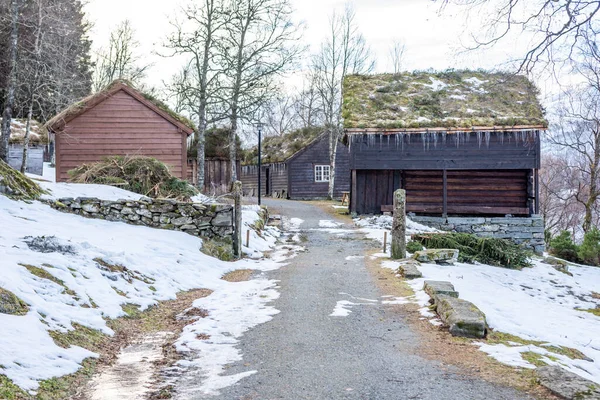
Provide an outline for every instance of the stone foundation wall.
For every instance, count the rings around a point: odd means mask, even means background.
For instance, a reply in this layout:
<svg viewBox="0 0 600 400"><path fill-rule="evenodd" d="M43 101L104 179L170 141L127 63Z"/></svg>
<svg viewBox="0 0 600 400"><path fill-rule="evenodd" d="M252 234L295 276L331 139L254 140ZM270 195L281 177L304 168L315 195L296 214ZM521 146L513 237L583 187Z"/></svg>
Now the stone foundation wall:
<svg viewBox="0 0 600 400"><path fill-rule="evenodd" d="M109 201L92 198L63 198L49 204L54 208L64 212L76 214L91 218L102 219L110 221L117 221L156 228L180 231L196 236L214 238L232 237L233 229L233 209L231 205L220 204L206 205L194 203L186 203L168 199L157 199L143 198L138 201L127 200Z"/></svg>
<svg viewBox="0 0 600 400"><path fill-rule="evenodd" d="M540 254L545 250L544 233L544 223L543 218L539 215L534 215L531 217L439 217L418 216L409 214L410 219L416 222L438 229L446 231L466 233L470 233L480 237L489 237L507 239L534 251L535 253Z"/></svg>

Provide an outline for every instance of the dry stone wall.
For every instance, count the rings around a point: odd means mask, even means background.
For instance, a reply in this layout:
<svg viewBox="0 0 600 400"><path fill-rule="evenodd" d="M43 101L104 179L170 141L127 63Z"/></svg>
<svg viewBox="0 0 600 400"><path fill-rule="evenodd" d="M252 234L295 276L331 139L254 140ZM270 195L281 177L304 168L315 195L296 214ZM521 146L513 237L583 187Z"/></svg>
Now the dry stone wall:
<svg viewBox="0 0 600 400"><path fill-rule="evenodd" d="M233 206L224 204L215 204L207 205L195 203L188 203L167 199L157 199L143 198L137 201L127 200L108 201L95 198L63 198L51 203L52 207L58 210L91 218L102 219L110 221L117 221L156 228L180 231L196 236L214 238L220 238L231 237L233 230Z"/></svg>
<svg viewBox="0 0 600 400"><path fill-rule="evenodd" d="M491 237L495 238L508 239L533 251L538 254L542 254L545 249L544 232L544 223L543 218L539 215L534 215L530 217L440 217L417 216L409 214L410 219L414 221L440 230L463 233L469 233L481 237Z"/></svg>

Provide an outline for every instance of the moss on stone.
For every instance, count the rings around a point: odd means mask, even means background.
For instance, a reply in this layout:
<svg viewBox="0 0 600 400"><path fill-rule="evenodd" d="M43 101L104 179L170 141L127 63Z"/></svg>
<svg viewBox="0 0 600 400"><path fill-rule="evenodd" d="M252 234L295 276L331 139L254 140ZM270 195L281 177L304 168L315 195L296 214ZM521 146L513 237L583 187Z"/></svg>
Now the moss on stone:
<svg viewBox="0 0 600 400"><path fill-rule="evenodd" d="M16 296L15 294L8 290L0 287L0 313L5 314L23 316L21 315L26 315L29 310L29 308L27 304Z"/></svg>
<svg viewBox="0 0 600 400"><path fill-rule="evenodd" d="M211 240L205 239L204 238L201 250L204 254L213 257L223 261L233 261L234 259L233 250L231 242L226 240L219 240L215 239Z"/></svg>

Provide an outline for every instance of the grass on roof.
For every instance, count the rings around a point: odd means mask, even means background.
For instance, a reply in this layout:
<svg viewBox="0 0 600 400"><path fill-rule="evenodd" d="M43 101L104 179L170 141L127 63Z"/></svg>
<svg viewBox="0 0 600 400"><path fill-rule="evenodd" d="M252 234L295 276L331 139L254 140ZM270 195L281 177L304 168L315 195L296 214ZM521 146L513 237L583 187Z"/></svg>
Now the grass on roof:
<svg viewBox="0 0 600 400"><path fill-rule="evenodd" d="M448 70L441 72L427 72L419 71L410 73L370 75L354 75L346 77L344 84L343 115L345 128L417 128L493 126L538 125L547 126L543 109L538 100L538 91L531 81L524 76L507 73L464 70Z"/></svg>
<svg viewBox="0 0 600 400"><path fill-rule="evenodd" d="M262 142L262 152L261 156L263 164L272 163L276 163L283 162L296 153L304 148L324 132L324 127L311 127L307 128L302 128L281 136L273 136L264 138ZM243 163L252 165L257 164L258 156L257 146L245 151Z"/></svg>

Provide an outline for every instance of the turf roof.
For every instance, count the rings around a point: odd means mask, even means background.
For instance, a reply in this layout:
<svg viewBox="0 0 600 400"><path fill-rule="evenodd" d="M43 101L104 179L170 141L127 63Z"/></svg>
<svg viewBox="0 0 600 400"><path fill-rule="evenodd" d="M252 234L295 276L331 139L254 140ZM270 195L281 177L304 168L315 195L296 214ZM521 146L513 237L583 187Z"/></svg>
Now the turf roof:
<svg viewBox="0 0 600 400"><path fill-rule="evenodd" d="M195 126L188 118L176 113L172 110L164 103L152 95L143 92L137 89L129 82L125 80L116 80L100 91L80 100L66 108L44 124L44 128L52 130L63 127L62 125L93 107L120 90L124 90L134 97L139 96L139 98L155 107L163 113L175 123L180 125L189 134L197 130Z"/></svg>
<svg viewBox="0 0 600 400"><path fill-rule="evenodd" d="M365 75L352 75L345 78L343 88L343 111L344 125L345 129L366 128L398 129L407 128L467 128L478 127L547 126L543 108L538 99L538 90L527 77L507 73L464 70L458 71L450 70L442 72L418 72L395 74Z"/></svg>
<svg viewBox="0 0 600 400"><path fill-rule="evenodd" d="M281 136L273 136L264 138L262 144L262 152L261 157L262 163L276 163L283 162L299 151L303 149L324 132L323 127L313 127L300 129ZM247 151L243 162L248 165L257 163L258 156L257 147L253 147Z"/></svg>

